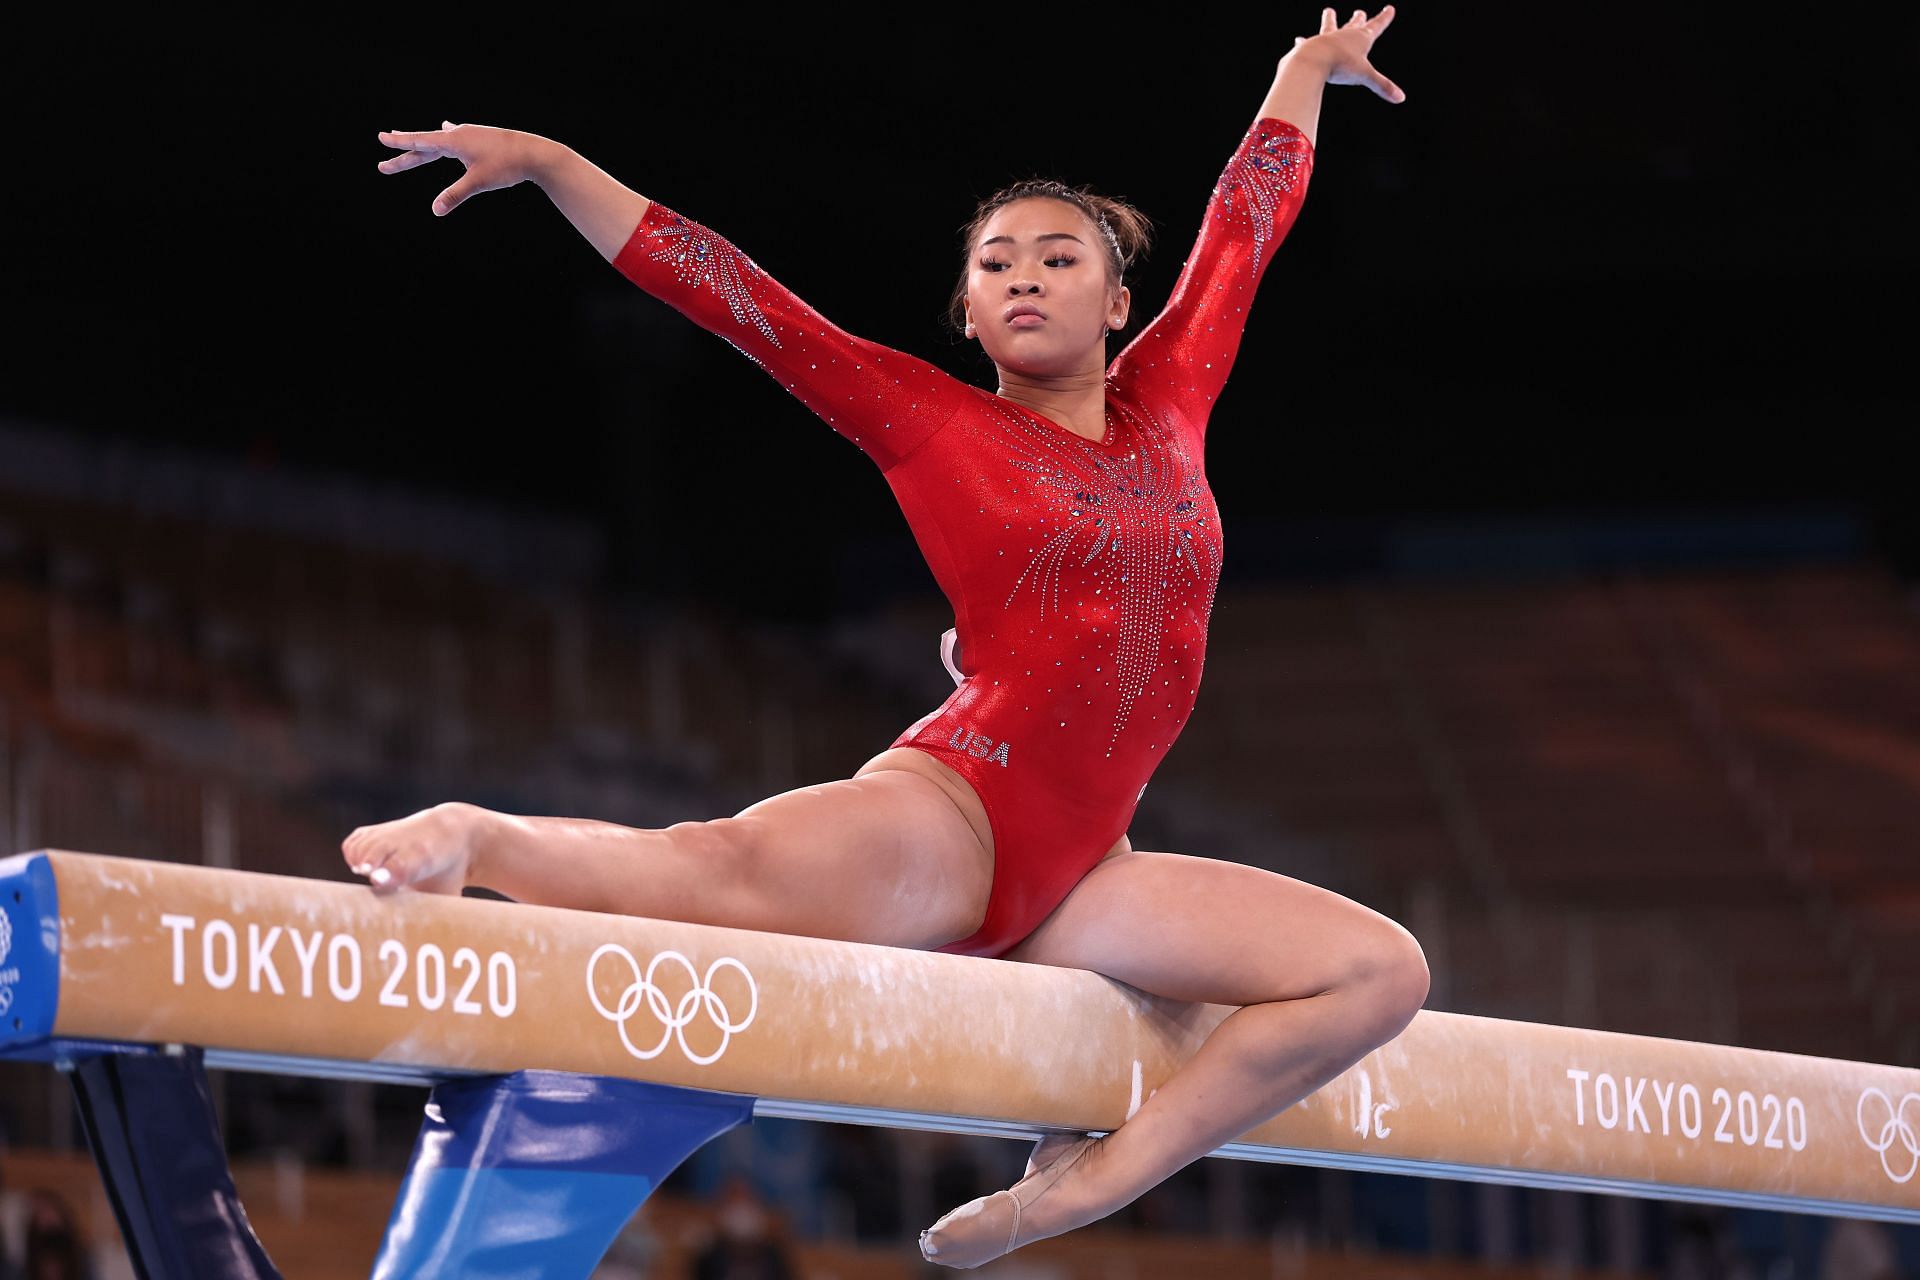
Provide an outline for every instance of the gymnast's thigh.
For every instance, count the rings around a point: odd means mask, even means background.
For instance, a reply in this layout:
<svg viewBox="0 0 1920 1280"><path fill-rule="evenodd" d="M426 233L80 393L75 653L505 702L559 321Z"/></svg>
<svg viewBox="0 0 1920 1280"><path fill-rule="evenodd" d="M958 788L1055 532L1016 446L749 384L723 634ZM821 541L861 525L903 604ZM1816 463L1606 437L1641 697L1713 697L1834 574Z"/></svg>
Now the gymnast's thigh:
<svg viewBox="0 0 1920 1280"><path fill-rule="evenodd" d="M971 931L984 913L993 875L991 854L948 793L928 777L901 770L882 770L867 775L801 787L764 799L715 824L725 830L749 904L741 927L929 950Z"/></svg>
<svg viewBox="0 0 1920 1280"><path fill-rule="evenodd" d="M1312 996L1357 979L1385 981L1417 1004L1425 995L1426 968L1420 948L1407 929L1371 908L1305 881L1245 864L1172 853L1128 850L1096 865L1047 919L1004 957L1010 960L1089 969L1157 995L1182 1000L1241 1005Z"/></svg>

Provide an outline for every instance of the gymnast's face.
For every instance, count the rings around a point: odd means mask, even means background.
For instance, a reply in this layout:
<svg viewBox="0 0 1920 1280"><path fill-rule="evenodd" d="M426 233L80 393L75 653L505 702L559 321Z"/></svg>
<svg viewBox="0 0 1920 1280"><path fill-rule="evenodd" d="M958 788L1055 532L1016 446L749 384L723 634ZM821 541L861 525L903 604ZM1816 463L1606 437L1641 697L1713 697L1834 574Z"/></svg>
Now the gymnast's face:
<svg viewBox="0 0 1920 1280"><path fill-rule="evenodd" d="M1125 322L1130 295L1127 287L1110 288L1105 240L1086 215L1070 203L1048 197L1013 201L995 212L981 230L969 269L966 304L974 335L998 366L1038 376L1071 373L1091 362L1098 369L1105 365L1104 327L1119 329ZM1009 317L1015 307L1038 312L1037 316Z"/></svg>

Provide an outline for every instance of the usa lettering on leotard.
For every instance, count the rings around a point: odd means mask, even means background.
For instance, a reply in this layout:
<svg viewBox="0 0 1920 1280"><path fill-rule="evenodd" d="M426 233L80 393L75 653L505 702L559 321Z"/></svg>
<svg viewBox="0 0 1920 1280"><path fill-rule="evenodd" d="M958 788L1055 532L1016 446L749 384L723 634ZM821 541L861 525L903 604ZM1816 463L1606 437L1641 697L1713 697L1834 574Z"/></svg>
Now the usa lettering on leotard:
<svg viewBox="0 0 1920 1280"><path fill-rule="evenodd" d="M986 760L990 763L998 763L1004 767L1008 766L1009 744L1003 740L996 744L992 738L957 725L949 739L949 745L959 750L967 751L974 757Z"/></svg>

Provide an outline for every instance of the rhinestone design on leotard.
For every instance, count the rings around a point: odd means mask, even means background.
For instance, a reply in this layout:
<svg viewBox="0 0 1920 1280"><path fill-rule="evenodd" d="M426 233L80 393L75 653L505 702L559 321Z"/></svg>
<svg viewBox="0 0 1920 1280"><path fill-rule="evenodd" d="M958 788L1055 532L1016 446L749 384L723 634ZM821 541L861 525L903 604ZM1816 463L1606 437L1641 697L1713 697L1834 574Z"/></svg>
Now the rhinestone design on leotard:
<svg viewBox="0 0 1920 1280"><path fill-rule="evenodd" d="M1144 431L1118 402L1109 401L1111 442L1099 446L1063 428L1048 427L997 401L989 406L995 430L976 420L971 427L985 447L1005 448L1009 467L1030 477L1034 494L1057 526L1032 553L1002 604L1010 609L1024 591L1038 596L1040 616L1062 613L1063 569L1117 599L1119 623L1111 654L1120 699L1105 752L1110 757L1135 705L1160 667L1165 630L1176 601L1194 595L1177 589L1176 577L1198 587L1202 625L1210 614L1222 564L1222 549L1205 503L1206 481L1178 432L1158 423Z"/></svg>
<svg viewBox="0 0 1920 1280"><path fill-rule="evenodd" d="M741 324L751 324L775 348L782 346L774 328L754 295L754 287L765 276L756 263L730 243L698 222L662 208L667 223L651 231L648 236L661 244L648 254L652 259L670 265L682 283L699 288L711 288L725 300L734 319ZM736 341L733 345L764 368L765 364Z"/></svg>
<svg viewBox="0 0 1920 1280"><path fill-rule="evenodd" d="M1255 147L1242 148L1231 161L1222 176L1218 190L1222 216L1232 216L1237 208L1244 208L1249 216L1254 243L1253 266L1256 270L1270 242L1277 211L1285 206L1284 196L1292 196L1298 180L1311 156L1311 147L1304 135L1290 126L1283 131L1266 133Z"/></svg>

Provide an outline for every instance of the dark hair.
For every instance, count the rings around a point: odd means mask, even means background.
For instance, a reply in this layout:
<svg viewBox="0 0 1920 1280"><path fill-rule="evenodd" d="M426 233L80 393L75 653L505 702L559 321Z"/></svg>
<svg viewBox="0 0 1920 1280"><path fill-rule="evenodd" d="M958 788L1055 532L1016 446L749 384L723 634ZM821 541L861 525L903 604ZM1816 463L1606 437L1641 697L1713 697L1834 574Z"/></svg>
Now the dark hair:
<svg viewBox="0 0 1920 1280"><path fill-rule="evenodd" d="M961 229L962 259L960 276L949 302L948 321L956 334L964 334L966 319L964 300L977 238L994 212L1011 203L1027 198L1048 198L1063 201L1077 207L1100 233L1110 289L1117 289L1124 280L1126 271L1149 249L1153 225L1143 213L1121 200L1102 195L1083 186L1071 187L1057 180L1032 178L1007 186L980 203L971 219Z"/></svg>

